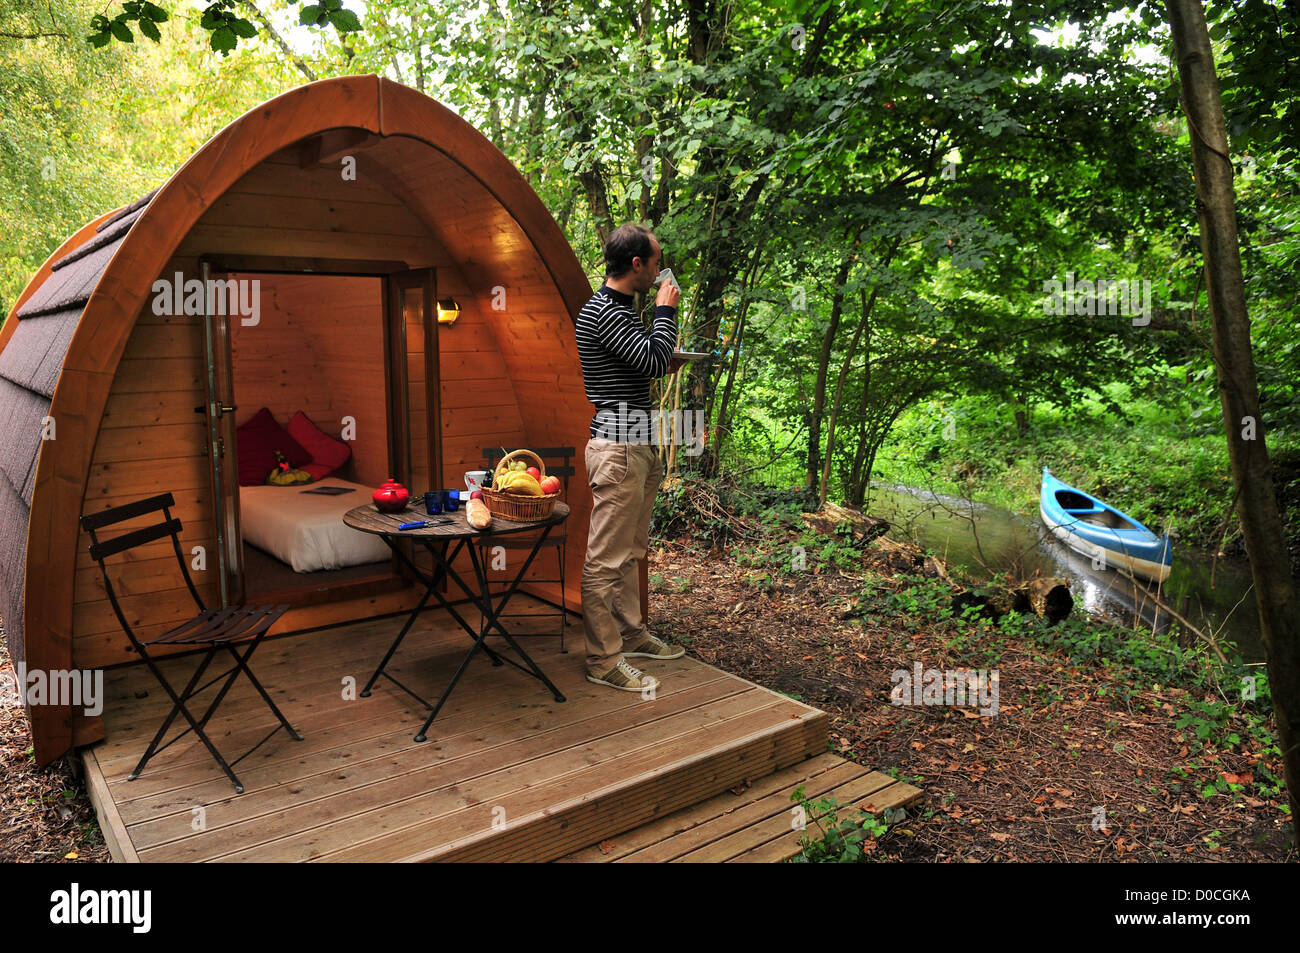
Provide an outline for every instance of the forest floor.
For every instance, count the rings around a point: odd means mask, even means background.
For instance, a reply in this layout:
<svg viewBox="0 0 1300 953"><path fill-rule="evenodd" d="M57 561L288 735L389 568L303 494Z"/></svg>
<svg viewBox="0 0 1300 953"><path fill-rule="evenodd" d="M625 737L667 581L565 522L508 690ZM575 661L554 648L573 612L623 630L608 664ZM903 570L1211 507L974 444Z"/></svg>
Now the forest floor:
<svg viewBox="0 0 1300 953"><path fill-rule="evenodd" d="M44 770L37 767L32 754L32 739L28 720L22 705L12 704L9 690L16 681L4 638L0 638L0 821L0 862L111 862L111 858L81 776L79 758L62 758Z"/></svg>
<svg viewBox="0 0 1300 953"><path fill-rule="evenodd" d="M929 862L1014 861L1280 861L1298 859L1268 709L1240 703L1222 686L1239 684L1240 671L1192 674L1212 665L1202 651L1075 616L1052 628L1036 617L1007 616L1000 622L950 617L951 590L933 562L906 544L820 536L800 527L795 506L785 518L727 516L728 546L658 537L651 547L652 630L702 660L825 711L831 716L831 751L922 787L924 800L864 843L866 859ZM35 767L23 708L0 704L0 861L110 861L75 760L64 758L46 770ZM895 674L919 663L927 670L997 670L998 712L987 716L971 705L891 705ZM13 676L0 638L0 678Z"/></svg>
<svg viewBox="0 0 1300 953"><path fill-rule="evenodd" d="M1055 631L1038 617L1017 617L1012 624L944 618L952 591L918 549L888 540L807 550L805 571L783 572L771 567L809 537L782 536L768 527L757 546L703 549L692 543L662 541L651 553L652 629L664 639L684 643L693 656L831 714L831 751L922 787L925 799L865 846L871 859L934 862L1011 861L1277 861L1298 859L1270 715L1251 715L1214 687L1160 684L1160 663L1143 673L1104 655L1118 647L1148 670L1151 656L1112 630L1103 638L1090 635L1096 624L1077 616ZM894 672L911 671L918 661L924 669L997 669L999 710L987 718L971 705L891 705ZM1174 667L1202 657L1194 647ZM1152 645L1152 655L1182 651Z"/></svg>

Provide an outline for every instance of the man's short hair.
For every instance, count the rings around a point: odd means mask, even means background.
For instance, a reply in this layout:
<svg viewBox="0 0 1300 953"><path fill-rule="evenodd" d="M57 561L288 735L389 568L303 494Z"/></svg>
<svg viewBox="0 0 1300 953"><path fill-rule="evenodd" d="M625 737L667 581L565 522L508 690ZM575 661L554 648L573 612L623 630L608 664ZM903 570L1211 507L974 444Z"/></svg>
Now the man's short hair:
<svg viewBox="0 0 1300 953"><path fill-rule="evenodd" d="M604 256L606 264L606 273L608 277L618 278L630 271L632 267L633 258L640 257L647 265L653 253L652 232L644 227L633 223L628 223L617 228L608 235L604 247Z"/></svg>

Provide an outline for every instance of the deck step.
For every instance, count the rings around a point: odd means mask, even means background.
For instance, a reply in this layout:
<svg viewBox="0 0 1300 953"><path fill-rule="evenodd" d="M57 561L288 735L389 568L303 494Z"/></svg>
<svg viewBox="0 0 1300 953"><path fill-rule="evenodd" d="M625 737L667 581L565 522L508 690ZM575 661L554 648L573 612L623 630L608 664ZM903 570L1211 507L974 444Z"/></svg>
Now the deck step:
<svg viewBox="0 0 1300 953"><path fill-rule="evenodd" d="M875 813L916 803L924 793L918 788L827 752L763 777L742 790L726 792L643 825L620 836L609 838L560 858L559 862L584 863L632 862L736 862L779 863L799 854L801 830L796 829L792 794L801 784L809 801L829 796L838 802Z"/></svg>

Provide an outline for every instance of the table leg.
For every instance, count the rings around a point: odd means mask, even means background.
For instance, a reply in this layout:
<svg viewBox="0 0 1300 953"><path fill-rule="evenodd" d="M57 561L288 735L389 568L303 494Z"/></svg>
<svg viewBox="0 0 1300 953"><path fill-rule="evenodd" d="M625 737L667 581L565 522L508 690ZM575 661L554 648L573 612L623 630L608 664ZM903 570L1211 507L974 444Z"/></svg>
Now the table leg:
<svg viewBox="0 0 1300 953"><path fill-rule="evenodd" d="M463 583L450 568L450 564L464 544L462 539L449 558L430 543L424 543L435 563L435 572L427 576L411 561L401 549L385 536L384 540L397 557L417 578L426 583L426 591L420 602L408 618L403 628L361 693L361 697L369 697L372 687L380 675L386 675L385 668L420 613L425 611L430 596L436 597L439 602L472 637L475 632L458 612L436 590L437 583L450 572L450 577L477 603L475 595L466 588ZM483 650L492 660L494 665L501 665L500 656L485 645ZM441 546L446 549L446 542Z"/></svg>
<svg viewBox="0 0 1300 953"><path fill-rule="evenodd" d="M514 639L498 618L510 599L517 590L529 566L539 551L551 529L548 524L537 539L532 550L507 591L502 597L500 602L493 609L486 572L477 556L477 547L471 547L471 557L483 596L483 604L480 608L485 618L482 627L485 633L492 627L498 629L507 642L529 666L528 671L544 683L557 701L562 702L566 700L564 696L545 675L531 658Z"/></svg>
<svg viewBox="0 0 1300 953"><path fill-rule="evenodd" d="M384 670L398 647L404 639L418 616L434 592L434 585L432 580L427 587L424 595L403 626L397 637L388 650L380 664L368 681L360 694L363 697L369 697L373 686ZM385 537L383 537L398 556L409 564L404 554ZM423 573L419 577L423 579Z"/></svg>
<svg viewBox="0 0 1300 953"><path fill-rule="evenodd" d="M414 740L419 743L427 740L427 730L445 703L476 653L481 650L498 666L506 661L543 682L558 702L565 702L565 697L518 644L498 618L515 592L551 529L549 524L535 543L531 552L500 602L494 606L486 573L474 544L469 546L477 592L467 585L451 565L468 538L461 538L449 557L446 552L447 543L442 541L440 550L430 539L420 539L434 561L434 572L427 577L388 536L382 537L397 557L417 578L426 583L426 591L361 693L362 697L368 697L375 682L382 674L431 709ZM462 660L447 687L433 706L385 672L385 668L419 615L426 607L433 596L472 638L474 643ZM443 577L452 579L479 609L483 617L478 633L435 588ZM510 659L501 656L486 645L486 639L495 627L526 664L527 668Z"/></svg>

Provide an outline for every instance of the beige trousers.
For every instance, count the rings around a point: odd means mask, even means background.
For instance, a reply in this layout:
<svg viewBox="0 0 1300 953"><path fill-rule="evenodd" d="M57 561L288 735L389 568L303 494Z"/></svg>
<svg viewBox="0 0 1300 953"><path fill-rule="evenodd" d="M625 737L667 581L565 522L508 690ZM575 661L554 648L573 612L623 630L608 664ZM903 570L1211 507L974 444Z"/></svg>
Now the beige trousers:
<svg viewBox="0 0 1300 953"><path fill-rule="evenodd" d="M628 444L592 437L585 448L585 463L593 501L582 584L583 621L586 639L588 672L598 676L606 673L621 661L624 651L636 647L649 633L641 613L638 561L646 556L651 513L664 470L655 446L648 444Z"/></svg>

